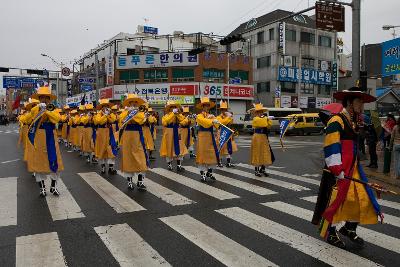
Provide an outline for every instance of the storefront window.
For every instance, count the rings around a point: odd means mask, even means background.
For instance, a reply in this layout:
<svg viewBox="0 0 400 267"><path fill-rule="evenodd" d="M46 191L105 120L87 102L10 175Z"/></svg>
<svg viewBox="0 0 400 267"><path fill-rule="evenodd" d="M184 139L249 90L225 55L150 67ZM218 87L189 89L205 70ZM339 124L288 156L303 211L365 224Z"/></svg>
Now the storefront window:
<svg viewBox="0 0 400 267"><path fill-rule="evenodd" d="M302 83L301 84L301 93L304 94L314 94L314 84Z"/></svg>
<svg viewBox="0 0 400 267"><path fill-rule="evenodd" d="M214 82L223 83L224 81L225 76L225 72L224 70L214 69L204 69L203 72L203 81L206 82Z"/></svg>
<svg viewBox="0 0 400 267"><path fill-rule="evenodd" d="M119 73L120 81L121 84L134 83L138 83L139 81L139 71L137 70L128 70L124 71L120 71Z"/></svg>
<svg viewBox="0 0 400 267"><path fill-rule="evenodd" d="M187 69L177 68L173 68L172 71L172 78L173 82L192 81L194 81L194 69Z"/></svg>
<svg viewBox="0 0 400 267"><path fill-rule="evenodd" d="M241 82L241 84L248 84L249 82L249 73L248 71L244 71L238 70L239 71L233 70L231 70L230 73L230 79L235 78L240 78Z"/></svg>
<svg viewBox="0 0 400 267"><path fill-rule="evenodd" d="M153 69L151 70L144 70L144 82L167 82L168 80L168 70L166 69Z"/></svg>
<svg viewBox="0 0 400 267"><path fill-rule="evenodd" d="M295 93L296 91L296 83L292 82L281 82L281 92L291 93Z"/></svg>

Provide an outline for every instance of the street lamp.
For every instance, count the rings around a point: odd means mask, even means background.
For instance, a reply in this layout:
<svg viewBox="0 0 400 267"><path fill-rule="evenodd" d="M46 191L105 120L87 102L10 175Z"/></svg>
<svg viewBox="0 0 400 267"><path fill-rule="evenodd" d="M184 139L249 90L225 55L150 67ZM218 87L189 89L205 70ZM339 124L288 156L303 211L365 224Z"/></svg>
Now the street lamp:
<svg viewBox="0 0 400 267"><path fill-rule="evenodd" d="M382 28L384 30L388 30L393 29L392 35L393 37L394 40L397 36L395 29L400 27L400 25L394 26L396 25L383 25Z"/></svg>

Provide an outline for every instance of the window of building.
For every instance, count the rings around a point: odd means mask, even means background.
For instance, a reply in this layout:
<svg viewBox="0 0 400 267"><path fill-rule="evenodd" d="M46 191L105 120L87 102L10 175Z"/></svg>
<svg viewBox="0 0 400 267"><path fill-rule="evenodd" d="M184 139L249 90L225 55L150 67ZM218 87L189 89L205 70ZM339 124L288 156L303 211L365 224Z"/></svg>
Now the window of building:
<svg viewBox="0 0 400 267"><path fill-rule="evenodd" d="M257 83L257 93L270 92L270 81L266 82L263 82Z"/></svg>
<svg viewBox="0 0 400 267"><path fill-rule="evenodd" d="M327 70L325 71L331 71L332 69L332 62L330 61L325 61L327 64ZM322 70L321 66L322 60L318 60L318 69L321 70Z"/></svg>
<svg viewBox="0 0 400 267"><path fill-rule="evenodd" d="M265 57L257 58L257 68L261 68L270 67L271 65L271 56L263 56Z"/></svg>
<svg viewBox="0 0 400 267"><path fill-rule="evenodd" d="M314 46L315 42L315 35L313 33L305 32L301 32L300 39L300 40L302 43L313 44Z"/></svg>
<svg viewBox="0 0 400 267"><path fill-rule="evenodd" d="M230 70L230 73L229 77L230 79L235 78L240 78L241 80L241 84L248 84L249 82L249 73L248 71L236 70Z"/></svg>
<svg viewBox="0 0 400 267"><path fill-rule="evenodd" d="M261 31L257 33L257 44L261 44L264 43L264 31Z"/></svg>
<svg viewBox="0 0 400 267"><path fill-rule="evenodd" d="M319 46L327 47L331 47L331 43L332 43L331 37L325 36L319 36Z"/></svg>
<svg viewBox="0 0 400 267"><path fill-rule="evenodd" d="M304 94L314 94L314 84L305 83L301 83L301 93Z"/></svg>
<svg viewBox="0 0 400 267"><path fill-rule="evenodd" d="M167 82L168 80L168 70L166 69L152 69L150 70L144 70L144 82Z"/></svg>
<svg viewBox="0 0 400 267"><path fill-rule="evenodd" d="M315 62L316 61L312 58L302 58L302 63L301 61L302 67L303 68L315 68L314 64Z"/></svg>
<svg viewBox="0 0 400 267"><path fill-rule="evenodd" d="M294 30L286 29L285 35L286 41L292 41L296 42L296 31Z"/></svg>
<svg viewBox="0 0 400 267"><path fill-rule="evenodd" d="M194 81L194 69L172 68L172 78L173 82L190 81Z"/></svg>
<svg viewBox="0 0 400 267"><path fill-rule="evenodd" d="M225 72L224 70L214 69L204 69L203 72L203 81L206 82L219 82L223 83L224 81L225 76Z"/></svg>
<svg viewBox="0 0 400 267"><path fill-rule="evenodd" d="M279 83L281 84L281 92L290 93L295 93L296 91L296 83L294 82L283 82Z"/></svg>
<svg viewBox="0 0 400 267"><path fill-rule="evenodd" d="M135 83L139 82L139 71L137 70L123 70L125 71L120 71L119 74L120 83L123 84L131 83Z"/></svg>
<svg viewBox="0 0 400 267"><path fill-rule="evenodd" d="M269 29L269 40L274 40L274 28L270 28L272 29Z"/></svg>
<svg viewBox="0 0 400 267"><path fill-rule="evenodd" d="M318 85L318 94L323 95L330 95L331 93L331 89L333 88L329 85Z"/></svg>

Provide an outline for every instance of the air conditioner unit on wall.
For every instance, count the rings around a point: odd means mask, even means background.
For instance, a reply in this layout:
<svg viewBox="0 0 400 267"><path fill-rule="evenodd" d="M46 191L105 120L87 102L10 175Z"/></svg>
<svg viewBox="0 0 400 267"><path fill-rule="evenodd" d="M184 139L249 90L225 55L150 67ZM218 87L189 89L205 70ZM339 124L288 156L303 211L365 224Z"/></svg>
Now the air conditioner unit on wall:
<svg viewBox="0 0 400 267"><path fill-rule="evenodd" d="M293 56L284 56L284 66L291 67L293 62L292 57Z"/></svg>

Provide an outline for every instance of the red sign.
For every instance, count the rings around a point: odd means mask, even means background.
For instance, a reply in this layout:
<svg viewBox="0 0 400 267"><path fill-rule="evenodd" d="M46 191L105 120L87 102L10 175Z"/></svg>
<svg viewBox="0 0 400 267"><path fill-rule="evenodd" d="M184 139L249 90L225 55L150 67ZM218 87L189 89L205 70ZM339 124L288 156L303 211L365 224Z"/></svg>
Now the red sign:
<svg viewBox="0 0 400 267"><path fill-rule="evenodd" d="M108 88L104 88L100 89L100 99L104 99L113 98L113 87L106 87Z"/></svg>
<svg viewBox="0 0 400 267"><path fill-rule="evenodd" d="M196 94L197 96L198 92L198 86L193 84L184 84L178 85L180 84L175 85L171 84L170 87L170 95L188 95L192 96Z"/></svg>
<svg viewBox="0 0 400 267"><path fill-rule="evenodd" d="M229 87L227 86L229 85L224 85L224 96L227 97L228 95L228 88L229 88L230 88L229 92L229 96L232 97L238 97L249 98L254 97L254 88L251 86L234 86L230 85Z"/></svg>

